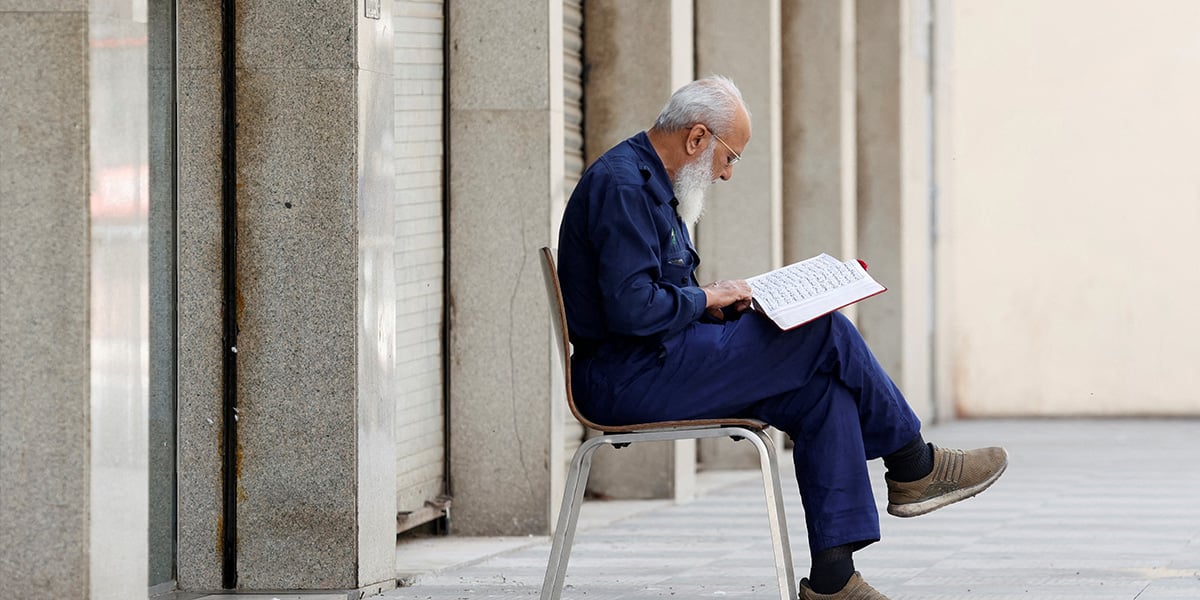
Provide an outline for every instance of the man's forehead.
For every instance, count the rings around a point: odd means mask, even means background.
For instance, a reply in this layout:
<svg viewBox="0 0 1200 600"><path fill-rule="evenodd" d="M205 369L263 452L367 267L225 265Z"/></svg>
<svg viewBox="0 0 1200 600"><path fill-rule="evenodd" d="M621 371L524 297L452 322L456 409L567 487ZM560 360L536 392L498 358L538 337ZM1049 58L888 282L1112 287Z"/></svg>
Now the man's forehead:
<svg viewBox="0 0 1200 600"><path fill-rule="evenodd" d="M744 109L740 109L737 116L734 121L734 129L732 137L739 143L747 143L751 137L752 131L751 122L748 115Z"/></svg>

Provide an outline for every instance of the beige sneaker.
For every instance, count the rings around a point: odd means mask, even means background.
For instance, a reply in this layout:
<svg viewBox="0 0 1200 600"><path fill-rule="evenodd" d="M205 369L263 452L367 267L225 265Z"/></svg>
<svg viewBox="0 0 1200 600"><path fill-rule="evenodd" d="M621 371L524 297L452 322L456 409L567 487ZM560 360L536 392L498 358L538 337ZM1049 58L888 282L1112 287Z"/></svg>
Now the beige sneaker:
<svg viewBox="0 0 1200 600"><path fill-rule="evenodd" d="M925 514L934 510L971 497L986 489L1000 477L1007 465L1007 453L1003 448L993 447L968 450L946 449L934 447L933 470L928 476L913 482L898 482L887 480L889 506L887 513L900 517L911 517Z"/></svg>
<svg viewBox="0 0 1200 600"><path fill-rule="evenodd" d="M859 573L855 572L843 589L833 594L820 594L813 591L810 587L807 579L802 579L800 585L799 600L819 600L823 599L836 600L888 600L887 597L865 582Z"/></svg>

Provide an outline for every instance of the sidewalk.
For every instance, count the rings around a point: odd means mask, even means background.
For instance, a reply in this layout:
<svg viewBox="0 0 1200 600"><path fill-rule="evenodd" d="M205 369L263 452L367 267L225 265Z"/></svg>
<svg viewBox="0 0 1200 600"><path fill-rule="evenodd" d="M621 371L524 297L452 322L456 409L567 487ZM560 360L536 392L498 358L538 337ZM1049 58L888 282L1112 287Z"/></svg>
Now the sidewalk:
<svg viewBox="0 0 1200 600"><path fill-rule="evenodd" d="M897 519L880 510L884 540L856 554L856 565L870 583L895 600L1099 599L1126 600L1200 599L1200 420L1050 420L963 421L926 429L926 440L949 447L1002 444L1010 451L1010 468L994 487L978 497L919 518ZM620 600L667 598L778 598L761 489L756 471L702 474L709 491L690 503L677 506L668 502L591 502L585 505L566 579L563 599ZM477 540L449 537L402 544L398 550L398 566L421 571L404 576L408 586L384 594L387 599L444 600L538 597L549 550L548 538L492 538ZM805 575L809 569L803 515L789 461L785 456L784 483L797 576ZM877 498L885 502L881 461L872 461Z"/></svg>

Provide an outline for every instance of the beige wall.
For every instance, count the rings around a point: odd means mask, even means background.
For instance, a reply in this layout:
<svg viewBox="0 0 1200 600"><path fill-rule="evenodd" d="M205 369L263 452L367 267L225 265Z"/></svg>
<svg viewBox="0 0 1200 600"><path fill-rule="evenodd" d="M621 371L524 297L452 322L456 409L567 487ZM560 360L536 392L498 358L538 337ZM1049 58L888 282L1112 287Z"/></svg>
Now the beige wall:
<svg viewBox="0 0 1200 600"><path fill-rule="evenodd" d="M939 3L940 42L939 122L949 127L939 138L939 178L942 188L939 251L939 384L961 414L974 415L1045 414L1199 414L1200 319L1196 311L1200 274L1194 264L1200 245L1200 174L1196 148L1200 132L1200 4L1190 0L1122 1L1016 1Z"/></svg>

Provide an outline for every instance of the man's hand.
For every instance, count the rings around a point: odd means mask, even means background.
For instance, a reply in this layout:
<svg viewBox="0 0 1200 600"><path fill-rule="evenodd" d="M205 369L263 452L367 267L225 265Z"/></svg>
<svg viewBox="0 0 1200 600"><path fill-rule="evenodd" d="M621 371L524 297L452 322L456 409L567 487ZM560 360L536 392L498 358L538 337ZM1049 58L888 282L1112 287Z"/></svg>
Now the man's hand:
<svg viewBox="0 0 1200 600"><path fill-rule="evenodd" d="M706 312L711 316L719 320L725 320L721 308L732 307L739 312L744 311L751 306L751 291L747 283L743 280L720 280L701 287L706 296Z"/></svg>

